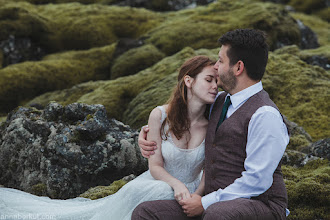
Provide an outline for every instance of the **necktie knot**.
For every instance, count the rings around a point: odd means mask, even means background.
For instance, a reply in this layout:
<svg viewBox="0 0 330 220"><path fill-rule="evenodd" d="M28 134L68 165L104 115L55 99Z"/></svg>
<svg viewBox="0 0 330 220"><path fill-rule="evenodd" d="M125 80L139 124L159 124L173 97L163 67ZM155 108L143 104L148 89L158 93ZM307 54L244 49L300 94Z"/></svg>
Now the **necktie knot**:
<svg viewBox="0 0 330 220"><path fill-rule="evenodd" d="M223 121L225 120L228 109L231 104L230 96L227 96L224 104L222 110L220 118L218 123L217 128L218 130L218 128Z"/></svg>

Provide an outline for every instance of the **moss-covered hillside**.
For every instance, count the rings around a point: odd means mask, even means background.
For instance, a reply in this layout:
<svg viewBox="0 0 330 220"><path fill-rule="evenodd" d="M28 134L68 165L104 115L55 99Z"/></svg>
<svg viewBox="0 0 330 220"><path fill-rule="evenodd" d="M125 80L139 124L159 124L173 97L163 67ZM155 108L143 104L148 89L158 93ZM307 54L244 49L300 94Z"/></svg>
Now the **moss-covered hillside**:
<svg viewBox="0 0 330 220"><path fill-rule="evenodd" d="M7 114L20 105L46 106L51 100L65 105L75 102L91 104L102 104L106 107L108 116L115 118L136 129L147 123L148 115L153 108L166 102L176 82L177 70L185 60L196 55L206 55L215 60L219 49L218 38L227 31L239 28L253 28L262 30L267 33L270 48L269 61L263 81L264 87L284 115L307 131L313 140L293 136L290 147L294 150L301 150L313 141L330 137L330 40L329 7L324 7L322 0L312 1L284 0L280 5L267 0L219 0L206 5L177 11L157 12L149 9L115 5L119 0L0 0L0 121L4 121ZM329 161L322 160L301 168L284 166L283 171L289 195L289 206L291 213L288 219L326 219L330 217L325 204L329 204L329 184ZM15 43L28 41L45 51L41 59L8 64L3 62L13 56L23 55ZM124 182L113 188L102 187L88 192L86 196L98 193L93 198L99 198L116 191ZM318 40L319 47L311 49L302 49L302 43L313 38ZM302 32L301 23L311 29L315 34ZM150 4L167 2L151 0ZM14 36L17 41L6 44ZM29 42L25 44L25 50L29 50Z"/></svg>

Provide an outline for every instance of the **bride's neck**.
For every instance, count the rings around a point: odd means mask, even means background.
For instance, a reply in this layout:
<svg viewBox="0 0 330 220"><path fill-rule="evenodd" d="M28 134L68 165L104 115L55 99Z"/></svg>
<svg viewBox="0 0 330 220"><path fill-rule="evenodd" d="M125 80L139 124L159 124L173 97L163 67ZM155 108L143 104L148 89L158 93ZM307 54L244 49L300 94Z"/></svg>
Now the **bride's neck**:
<svg viewBox="0 0 330 220"><path fill-rule="evenodd" d="M204 114L206 107L206 105L202 103L194 101L195 100L190 100L188 103L188 116L191 122L191 124L193 124L201 120L202 119L204 119Z"/></svg>

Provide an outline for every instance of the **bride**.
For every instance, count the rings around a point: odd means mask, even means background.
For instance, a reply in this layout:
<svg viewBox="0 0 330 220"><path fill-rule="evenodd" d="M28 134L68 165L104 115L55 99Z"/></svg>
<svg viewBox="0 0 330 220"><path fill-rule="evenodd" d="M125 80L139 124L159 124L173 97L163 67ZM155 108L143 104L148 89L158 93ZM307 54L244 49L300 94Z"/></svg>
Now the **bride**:
<svg viewBox="0 0 330 220"><path fill-rule="evenodd" d="M65 200L59 200L36 196L16 189L0 188L0 219L12 220L23 219L52 219L56 220L91 219L95 220L110 219L130 219L132 212L137 205L145 201L164 199L174 199L179 200L190 197L193 192L202 196L204 189L204 176L202 172L204 157L204 141L208 122L209 104L213 103L217 94L217 74L213 67L214 62L204 56L196 56L186 61L180 68L177 85L167 105L159 106L152 110L149 117L148 125L150 129L147 139L158 143L154 154L148 160L150 169L122 187L117 193L101 199L93 200L82 198L77 198Z"/></svg>

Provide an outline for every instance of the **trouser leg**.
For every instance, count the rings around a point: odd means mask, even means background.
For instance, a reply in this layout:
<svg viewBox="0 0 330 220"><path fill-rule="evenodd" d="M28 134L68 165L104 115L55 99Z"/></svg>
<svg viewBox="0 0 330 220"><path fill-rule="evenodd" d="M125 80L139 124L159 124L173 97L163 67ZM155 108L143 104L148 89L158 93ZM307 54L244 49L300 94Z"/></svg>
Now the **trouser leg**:
<svg viewBox="0 0 330 220"><path fill-rule="evenodd" d="M220 202L213 204L206 209L203 214L203 220L273 220L277 219L273 213L270 207L258 200L246 199L241 198L233 200Z"/></svg>
<svg viewBox="0 0 330 220"><path fill-rule="evenodd" d="M180 205L174 200L158 200L154 201L150 201L144 202L138 205L134 210L132 214L132 220L199 220L202 218L198 217L193 218L187 217L187 216L183 211Z"/></svg>

